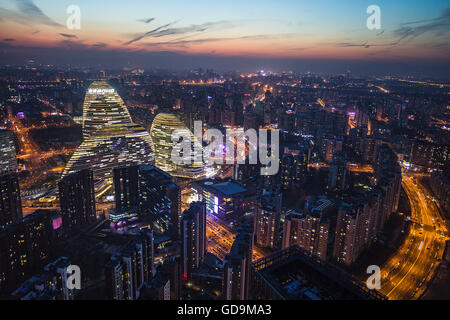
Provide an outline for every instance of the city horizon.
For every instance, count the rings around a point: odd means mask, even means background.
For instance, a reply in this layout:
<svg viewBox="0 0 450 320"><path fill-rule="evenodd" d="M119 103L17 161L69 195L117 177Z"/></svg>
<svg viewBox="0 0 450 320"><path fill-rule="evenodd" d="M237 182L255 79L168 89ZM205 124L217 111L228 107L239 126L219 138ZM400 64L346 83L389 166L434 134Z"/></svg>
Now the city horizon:
<svg viewBox="0 0 450 320"><path fill-rule="evenodd" d="M365 75L419 75L445 77L450 71L448 60L449 46L448 40L450 8L445 1L434 0L432 5L425 5L420 1L396 2L381 1L377 5L380 15L380 25L370 29L365 24L375 11L370 11L371 1L359 1L354 5L325 0L321 3L307 5L294 1L286 1L278 6L263 1L257 5L239 2L223 4L200 3L191 7L182 2L175 2L169 15L160 5L142 1L127 2L127 4L111 3L107 6L91 3L83 3L72 8L68 1L61 1L56 5L49 5L49 1L20 0L7 3L0 2L0 58L4 64L24 65L29 59L41 64L110 67L125 67L129 64L149 68L213 68L221 71L230 70L248 71L258 69L266 69L280 72L284 70L343 73L348 70ZM97 19L96 11L104 13L101 20ZM231 13L228 8L236 8Z"/></svg>
<svg viewBox="0 0 450 320"><path fill-rule="evenodd" d="M230 315L246 317L279 316L283 310L302 315L309 301L337 301L330 310L342 305L348 313L357 309L343 301L378 301L381 307L395 301L450 300L450 7L446 1L330 1L205 1L98 1L0 0L0 301L49 300L80 301L144 301L143 307L182 317L211 318ZM311 304L315 313L323 305Z"/></svg>

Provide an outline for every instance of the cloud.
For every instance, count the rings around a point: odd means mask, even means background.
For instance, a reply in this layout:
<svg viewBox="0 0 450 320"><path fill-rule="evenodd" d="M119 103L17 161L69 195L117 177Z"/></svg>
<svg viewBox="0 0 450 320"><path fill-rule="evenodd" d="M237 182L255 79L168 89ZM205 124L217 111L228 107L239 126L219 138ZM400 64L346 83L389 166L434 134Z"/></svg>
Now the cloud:
<svg viewBox="0 0 450 320"><path fill-rule="evenodd" d="M439 42L428 45L433 48L446 48L450 47L450 41L447 41L443 42Z"/></svg>
<svg viewBox="0 0 450 320"><path fill-rule="evenodd" d="M57 43L59 48L65 49L78 50L83 51L81 50L91 51L102 50L108 47L107 43L99 42L93 44L84 42L83 40L78 40L78 38L76 37L66 37L67 39L62 40ZM73 36L71 35L65 35L68 36Z"/></svg>
<svg viewBox="0 0 450 320"><path fill-rule="evenodd" d="M238 40L256 40L274 38L280 37L282 35L255 35L251 36L231 37L202 38L200 39L184 40L174 40L170 41L152 42L143 44L148 47L170 46L171 47L181 47L185 48L192 44L199 44L215 42L229 41Z"/></svg>
<svg viewBox="0 0 450 320"><path fill-rule="evenodd" d="M391 47L396 45L399 43L395 42L381 43L371 44L367 41L366 41L362 43L351 42L347 42L329 43L322 43L325 45L332 45L338 47L359 47L367 49L374 47Z"/></svg>
<svg viewBox="0 0 450 320"><path fill-rule="evenodd" d="M143 34L138 36L131 40L123 44L127 45L131 44L140 40L151 35L152 34L170 26L178 22L179 20L172 22L159 27L149 31Z"/></svg>
<svg viewBox="0 0 450 320"><path fill-rule="evenodd" d="M338 47L358 47L369 48L373 45L368 44L368 43L366 40L364 43L358 44L359 43L344 42L336 43L335 45Z"/></svg>
<svg viewBox="0 0 450 320"><path fill-rule="evenodd" d="M17 40L13 38L12 38L6 38L2 40L5 42L13 42Z"/></svg>
<svg viewBox="0 0 450 320"><path fill-rule="evenodd" d="M442 13L440 17L436 18L423 20L410 22L402 23L399 25L407 25L418 24L422 23L433 22L442 19L446 19L450 18L450 7L447 7Z"/></svg>
<svg viewBox="0 0 450 320"><path fill-rule="evenodd" d="M204 54L183 53L179 51L165 49L148 51L144 49L132 52L131 47L113 48L114 47L104 49L77 44L74 39L73 49L65 47L16 46L0 41L0 50L1 60L4 64L19 65L31 57L36 61L42 64L50 64L60 66L69 64L73 66L100 66L104 68L112 68L116 70L130 64L146 68L158 68L170 70L181 70L199 67L210 68L220 71L239 70L243 72L250 72L267 66L275 71L290 70L298 72L305 72L342 73L349 69L353 72L365 75L408 75L433 76L447 79L450 72L450 62L446 59L431 59L426 56L418 57L414 59L391 57L391 55L380 55L378 59L362 59L306 58L299 57L295 58L275 58L268 56L263 51L259 56L239 55L228 56L226 55L214 54L209 50ZM61 40L69 41L69 39L62 38Z"/></svg>
<svg viewBox="0 0 450 320"><path fill-rule="evenodd" d="M306 50L311 48L308 47L296 47L288 49L290 51L301 51Z"/></svg>
<svg viewBox="0 0 450 320"><path fill-rule="evenodd" d="M75 48L85 49L86 47L87 46L80 41L74 41L70 39L64 39L66 40L59 41L58 44L59 47L64 48L74 49Z"/></svg>
<svg viewBox="0 0 450 320"><path fill-rule="evenodd" d="M19 23L27 25L37 24L41 24L58 27L63 26L54 21L45 14L44 15L43 11L30 0L15 0L14 2L17 8L17 11L13 11L2 8L0 8L0 20L12 20Z"/></svg>
<svg viewBox="0 0 450 320"><path fill-rule="evenodd" d="M170 28L163 30L161 30L150 35L152 37L156 37L154 38L172 35L179 35L199 32L203 32L209 29L213 28L222 27L227 28L233 25L230 22L226 21L219 21L217 22L208 22L203 24L197 25L192 25L187 27L175 28Z"/></svg>
<svg viewBox="0 0 450 320"><path fill-rule="evenodd" d="M99 42L100 43L96 43L92 45L91 46L91 47L96 48L103 48L107 47L107 44Z"/></svg>
<svg viewBox="0 0 450 320"><path fill-rule="evenodd" d="M141 22L142 22L146 24L147 24L155 20L155 18L151 17L153 18L149 18L139 19L136 21Z"/></svg>
<svg viewBox="0 0 450 320"><path fill-rule="evenodd" d="M366 41L362 43L350 42L342 42L331 44L338 47L361 47L367 49L373 47L392 47L397 46L407 41L413 40L415 38L426 33L433 33L437 36L448 36L450 29L450 7L443 11L440 17L432 19L410 22L400 24L398 28L394 32L395 40L387 43L379 43L371 44ZM448 41L439 41L434 44L429 44L428 47L437 48L445 48L449 46L450 42ZM385 32L382 30L375 36L380 36Z"/></svg>
<svg viewBox="0 0 450 320"><path fill-rule="evenodd" d="M386 49L376 50L378 51L368 52L367 55L370 56L375 56L384 55L392 53L392 50L387 48Z"/></svg>
<svg viewBox="0 0 450 320"><path fill-rule="evenodd" d="M229 28L234 26L228 21L209 22L197 25L191 25L186 27L172 28L168 28L178 22L179 20L159 27L143 34L125 43L127 45L148 37L159 38L167 36L178 35L184 35L203 32L210 29L219 28Z"/></svg>
<svg viewBox="0 0 450 320"><path fill-rule="evenodd" d="M66 38L74 38L78 39L78 37L76 35L63 33L60 33L58 34Z"/></svg>
<svg viewBox="0 0 450 320"><path fill-rule="evenodd" d="M399 44L403 41L408 41L416 38L424 34L429 33L433 33L437 36L448 36L450 29L450 6L443 11L440 17L433 19L424 20L404 23L400 24L400 27L394 31L394 35L398 38L395 44Z"/></svg>

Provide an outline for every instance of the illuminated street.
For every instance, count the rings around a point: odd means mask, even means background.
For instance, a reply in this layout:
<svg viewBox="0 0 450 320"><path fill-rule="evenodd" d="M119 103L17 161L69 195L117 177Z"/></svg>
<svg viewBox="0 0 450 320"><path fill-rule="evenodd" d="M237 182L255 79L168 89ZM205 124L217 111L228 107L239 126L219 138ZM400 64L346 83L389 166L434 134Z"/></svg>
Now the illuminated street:
<svg viewBox="0 0 450 320"><path fill-rule="evenodd" d="M8 120L11 125L11 127L17 135L20 148L18 153L17 158L25 161L25 169L32 173L31 178L21 182L22 187L26 188L38 183L40 180L45 178L47 171L59 172L62 171L63 167L58 167L54 168L49 166L46 160L54 156L62 154L69 154L74 151L71 149L63 148L57 151L44 151L34 142L29 133L31 129L40 129L46 127L31 126L33 127L25 127L20 120L9 113Z"/></svg>
<svg viewBox="0 0 450 320"><path fill-rule="evenodd" d="M208 245L208 250L217 256L220 260L224 259L225 255L229 253L232 245L235 238L235 235L225 227L219 223L215 221L209 217L207 217L207 230L206 230ZM265 256L261 249L254 247L253 252L253 260L257 260Z"/></svg>
<svg viewBox="0 0 450 320"><path fill-rule="evenodd" d="M446 230L445 223L440 216L437 208L424 186L419 183L417 175L403 174L403 187L411 203L411 216L413 222L411 226L410 231L405 240L394 256L392 256L382 268L382 288L380 291L391 299L395 300L418 299L424 292L430 280L433 276L443 254L445 246L445 239Z"/></svg>
<svg viewBox="0 0 450 320"><path fill-rule="evenodd" d="M161 309L167 317L202 319L230 314L239 318L280 317L278 310L304 314L302 301L366 301L425 300L450 300L450 77L449 40L450 6L448 1L381 1L377 3L346 1L208 1L198 2L104 1L58 2L31 0L12 0L0 5L1 60L0 67L0 301L145 301L153 318L153 302L173 300ZM282 301L294 301L286 309Z"/></svg>

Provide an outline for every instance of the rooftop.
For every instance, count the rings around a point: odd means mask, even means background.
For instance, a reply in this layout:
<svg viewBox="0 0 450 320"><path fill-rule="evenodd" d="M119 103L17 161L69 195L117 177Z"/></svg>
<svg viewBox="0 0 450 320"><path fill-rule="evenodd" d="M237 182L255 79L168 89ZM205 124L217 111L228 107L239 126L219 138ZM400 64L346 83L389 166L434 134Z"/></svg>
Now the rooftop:
<svg viewBox="0 0 450 320"><path fill-rule="evenodd" d="M236 183L232 182L224 182L226 183L222 183L214 185L213 187L223 193L229 195L233 195L245 192L247 190L240 185Z"/></svg>
<svg viewBox="0 0 450 320"><path fill-rule="evenodd" d="M252 268L254 271L254 292L259 298L266 299L297 300L371 300L386 299L383 295L375 291L370 290L355 278L337 267L326 262L297 246L294 246L275 252L253 263Z"/></svg>
<svg viewBox="0 0 450 320"><path fill-rule="evenodd" d="M248 191L238 183L237 182L229 181L222 181L207 179L209 180L202 180L197 182L197 184L211 192L215 193L219 193L225 196L232 196L244 193Z"/></svg>

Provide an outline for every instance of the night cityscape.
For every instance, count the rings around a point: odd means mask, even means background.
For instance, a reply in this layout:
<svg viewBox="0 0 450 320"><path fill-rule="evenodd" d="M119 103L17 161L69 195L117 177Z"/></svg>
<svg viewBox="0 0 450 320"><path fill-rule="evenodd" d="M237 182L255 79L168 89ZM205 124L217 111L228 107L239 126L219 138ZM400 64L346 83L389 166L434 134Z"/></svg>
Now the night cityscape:
<svg viewBox="0 0 450 320"><path fill-rule="evenodd" d="M298 1L228 1L221 4L204 1L158 3L131 0L129 4L75 1L0 0L0 300L112 300L243 301L263 302L255 309L238 310L243 314L269 314L271 300L450 300L450 7L448 1L318 1L314 3ZM184 314L191 314L188 305L182 304Z"/></svg>

